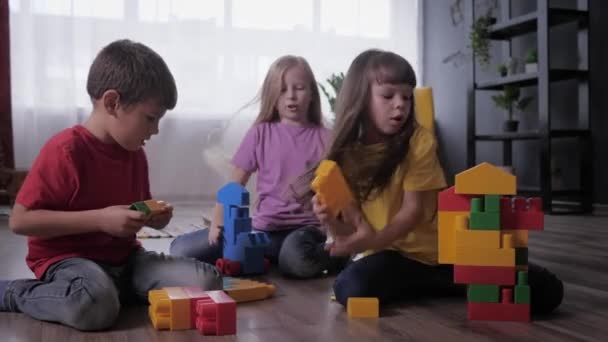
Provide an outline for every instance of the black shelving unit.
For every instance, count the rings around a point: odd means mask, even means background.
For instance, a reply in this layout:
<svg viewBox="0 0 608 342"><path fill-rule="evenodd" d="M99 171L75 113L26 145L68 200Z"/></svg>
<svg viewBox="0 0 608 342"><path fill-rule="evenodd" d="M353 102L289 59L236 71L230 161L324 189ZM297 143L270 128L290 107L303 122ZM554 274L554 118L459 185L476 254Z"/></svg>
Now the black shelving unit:
<svg viewBox="0 0 608 342"><path fill-rule="evenodd" d="M586 55L588 67L589 27L589 16L587 11L549 7L549 0L536 0L536 11L515 17L511 16L511 0L501 0L501 17L489 30L489 40L500 41L507 45L508 56L512 55L512 39L527 34L536 33L538 60L538 71L533 73L521 73L480 82L476 78L476 59L473 55L472 75L469 95L469 106L467 118L467 163L469 168L477 164L476 155L477 144L488 141L502 142L502 160L504 166L512 166L513 141L537 141L540 145L540 152L538 158L540 169L538 184L526 185L518 184L518 191L521 195L542 197L545 212L554 214L561 213L588 213L592 211L592 190L591 137L589 123L590 114L587 70L556 69L551 67L549 41L551 27L566 23L577 22L579 30L578 39L585 39ZM476 97L478 92L485 92L501 90L508 85L523 87L535 87L537 96L539 124L536 130L528 132L498 132L494 134L478 134L476 130ZM575 129L561 130L553 129L551 125L551 83L566 80L577 80L579 87L579 95L587 96L587 101L579 102L578 125ZM558 139L575 140L579 145L580 156L579 171L580 176L579 187L575 189L553 189L551 170L552 142ZM468 0L468 28L476 18L475 7L475 0ZM583 107L580 103L587 103ZM530 159L537 158L530 155Z"/></svg>

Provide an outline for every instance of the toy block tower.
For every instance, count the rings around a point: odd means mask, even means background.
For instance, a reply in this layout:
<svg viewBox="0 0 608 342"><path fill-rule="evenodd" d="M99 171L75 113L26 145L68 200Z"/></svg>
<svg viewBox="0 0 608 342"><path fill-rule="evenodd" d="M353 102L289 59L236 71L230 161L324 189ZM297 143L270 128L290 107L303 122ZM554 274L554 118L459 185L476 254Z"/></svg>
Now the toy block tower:
<svg viewBox="0 0 608 342"><path fill-rule="evenodd" d="M439 193L439 263L454 265L454 283L468 284L467 294L468 306L468 320L530 321L530 291L527 272L528 258L528 230L542 230L544 226L544 215L542 211L542 199L536 198L508 197L516 194L516 177L488 163L483 163L456 175L456 185Z"/></svg>
<svg viewBox="0 0 608 342"><path fill-rule="evenodd" d="M263 273L268 269L269 265L268 261L264 259L264 250L270 243L268 236L262 232L256 232L252 231L251 219L249 215L249 192L240 184L235 182L231 182L222 187L218 192L218 202L223 205L223 220L224 224L223 233L223 258L217 260L216 266L220 272L227 275L252 274L259 274Z"/></svg>

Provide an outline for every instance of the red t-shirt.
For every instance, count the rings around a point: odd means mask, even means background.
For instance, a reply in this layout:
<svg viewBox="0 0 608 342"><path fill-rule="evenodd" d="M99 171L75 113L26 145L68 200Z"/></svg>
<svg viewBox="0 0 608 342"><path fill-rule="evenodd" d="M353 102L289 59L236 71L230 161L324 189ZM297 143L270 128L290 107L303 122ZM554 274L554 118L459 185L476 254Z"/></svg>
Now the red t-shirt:
<svg viewBox="0 0 608 342"><path fill-rule="evenodd" d="M85 127L78 125L61 132L49 140L41 150L16 198L16 202L31 210L80 211L98 209L116 205L126 205L150 198L147 160L143 148L132 153L115 144L105 144L92 135ZM28 254L25 260L38 279L42 278L48 267L61 260L73 257L80 257L114 265L123 263L130 253L141 245L135 236L124 238L115 237L101 232L46 238L28 237Z"/></svg>

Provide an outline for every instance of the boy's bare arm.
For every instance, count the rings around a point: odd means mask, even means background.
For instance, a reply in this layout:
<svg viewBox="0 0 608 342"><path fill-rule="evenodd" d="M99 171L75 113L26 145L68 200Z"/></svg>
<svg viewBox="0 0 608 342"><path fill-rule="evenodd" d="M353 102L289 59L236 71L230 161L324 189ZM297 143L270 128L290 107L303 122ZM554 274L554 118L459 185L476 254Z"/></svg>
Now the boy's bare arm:
<svg viewBox="0 0 608 342"><path fill-rule="evenodd" d="M129 237L136 233L145 224L145 215L140 212L128 209L128 206L115 206L96 210L78 211L72 211L30 210L22 205L16 203L12 211L9 221L9 226L13 232L17 234L45 238L52 238L62 236L98 232L105 232L112 235L122 237Z"/></svg>

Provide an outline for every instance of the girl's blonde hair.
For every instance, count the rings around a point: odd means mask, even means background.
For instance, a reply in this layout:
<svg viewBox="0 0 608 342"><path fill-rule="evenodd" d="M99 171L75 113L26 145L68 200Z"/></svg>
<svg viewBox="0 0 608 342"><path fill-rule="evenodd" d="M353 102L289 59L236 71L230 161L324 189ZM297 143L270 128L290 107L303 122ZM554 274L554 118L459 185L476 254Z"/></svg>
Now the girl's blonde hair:
<svg viewBox="0 0 608 342"><path fill-rule="evenodd" d="M394 53L375 49L371 49L363 52L354 59L349 68L337 97L335 110L336 120L333 132L333 137L324 159L334 160L343 168L344 174L359 203L366 201L372 193L380 192L388 186L394 174L399 166L406 157L409 149L409 142L416 128L413 96L409 114L401 130L382 143L381 153L375 153L365 154L366 147L362 139L369 124L369 106L371 95L371 87L373 82L380 84L409 84L413 89L416 85L416 78L415 73L409 62L402 57ZM294 186L295 195L304 203L312 196L309 184L313 177L315 166L306 173ZM355 167L344 169L347 154L349 157L360 156L358 160L354 163Z"/></svg>
<svg viewBox="0 0 608 342"><path fill-rule="evenodd" d="M276 108L277 103L282 91L284 76L288 69L297 66L302 67L310 81L309 85L311 92L311 102L309 106L307 119L310 123L318 126L322 126L322 116L319 92L314 74L309 64L303 57L290 55L286 55L277 59L269 68L258 97L260 101L260 110L258 115L254 124L266 122L276 122L280 120L279 114Z"/></svg>

